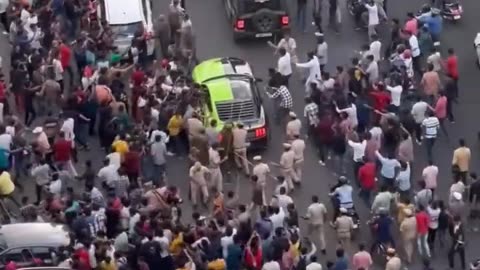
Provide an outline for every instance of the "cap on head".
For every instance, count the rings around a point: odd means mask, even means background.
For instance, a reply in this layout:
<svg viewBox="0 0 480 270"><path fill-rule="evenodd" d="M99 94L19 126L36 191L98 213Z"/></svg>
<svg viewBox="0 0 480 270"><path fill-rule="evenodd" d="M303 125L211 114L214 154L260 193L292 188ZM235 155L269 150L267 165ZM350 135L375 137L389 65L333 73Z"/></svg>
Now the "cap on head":
<svg viewBox="0 0 480 270"><path fill-rule="evenodd" d="M261 161L262 160L262 156L258 155L257 155L253 157L253 160L256 161Z"/></svg>

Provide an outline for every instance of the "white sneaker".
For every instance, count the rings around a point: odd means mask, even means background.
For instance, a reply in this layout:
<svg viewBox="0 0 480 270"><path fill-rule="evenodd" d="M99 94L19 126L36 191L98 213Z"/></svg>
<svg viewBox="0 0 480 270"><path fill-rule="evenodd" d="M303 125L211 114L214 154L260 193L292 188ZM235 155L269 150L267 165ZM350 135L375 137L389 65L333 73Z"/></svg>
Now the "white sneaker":
<svg viewBox="0 0 480 270"><path fill-rule="evenodd" d="M169 156L175 156L175 154L169 151L167 151L166 155Z"/></svg>
<svg viewBox="0 0 480 270"><path fill-rule="evenodd" d="M319 160L319 164L322 166L325 166L326 165L323 161Z"/></svg>

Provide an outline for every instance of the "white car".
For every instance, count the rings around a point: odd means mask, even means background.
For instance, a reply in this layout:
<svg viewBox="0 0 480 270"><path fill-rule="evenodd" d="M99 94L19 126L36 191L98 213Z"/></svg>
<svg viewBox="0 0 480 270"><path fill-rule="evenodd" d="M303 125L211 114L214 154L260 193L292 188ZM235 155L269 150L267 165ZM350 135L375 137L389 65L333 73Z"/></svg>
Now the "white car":
<svg viewBox="0 0 480 270"><path fill-rule="evenodd" d="M155 41L153 38L152 4L152 0L100 0L97 11L99 17L104 19L107 21L115 35L114 40L114 46L116 46L121 54L127 53L131 46L134 35L139 29L143 29L144 34L147 38L147 54L150 56L154 54L155 48Z"/></svg>

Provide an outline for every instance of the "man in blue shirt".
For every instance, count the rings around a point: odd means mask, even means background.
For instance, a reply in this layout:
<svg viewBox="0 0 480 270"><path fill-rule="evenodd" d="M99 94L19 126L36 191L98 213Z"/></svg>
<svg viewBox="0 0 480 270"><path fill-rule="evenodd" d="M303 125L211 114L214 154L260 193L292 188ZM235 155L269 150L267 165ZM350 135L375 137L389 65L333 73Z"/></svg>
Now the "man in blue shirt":
<svg viewBox="0 0 480 270"><path fill-rule="evenodd" d="M419 18L422 23L427 26L428 30L432 37L432 40L435 42L439 41L439 39L442 29L442 17L436 12L432 11L430 16L423 16Z"/></svg>
<svg viewBox="0 0 480 270"><path fill-rule="evenodd" d="M227 248L228 250L228 254L226 260L226 269L231 270L240 270L241 265L242 253L242 249L239 242L239 238L237 234L233 236L233 244L232 244Z"/></svg>
<svg viewBox="0 0 480 270"><path fill-rule="evenodd" d="M347 270L349 269L348 264L348 260L343 249L342 248L338 248L336 251L336 260L332 268L334 270Z"/></svg>

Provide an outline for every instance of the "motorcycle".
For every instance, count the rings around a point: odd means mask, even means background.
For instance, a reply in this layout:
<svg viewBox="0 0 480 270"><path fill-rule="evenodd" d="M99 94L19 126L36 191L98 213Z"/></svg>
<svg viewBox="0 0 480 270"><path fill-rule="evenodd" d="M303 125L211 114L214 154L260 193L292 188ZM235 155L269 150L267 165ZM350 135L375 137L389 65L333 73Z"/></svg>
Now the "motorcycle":
<svg viewBox="0 0 480 270"><path fill-rule="evenodd" d="M463 13L463 9L462 5L458 2L453 2L451 3L444 3L441 12L442 17L447 20L454 21L461 19Z"/></svg>

